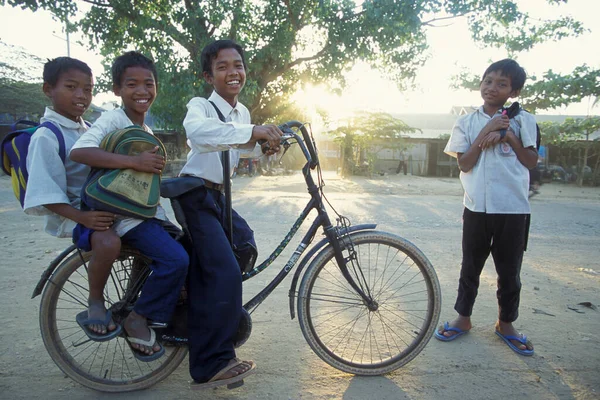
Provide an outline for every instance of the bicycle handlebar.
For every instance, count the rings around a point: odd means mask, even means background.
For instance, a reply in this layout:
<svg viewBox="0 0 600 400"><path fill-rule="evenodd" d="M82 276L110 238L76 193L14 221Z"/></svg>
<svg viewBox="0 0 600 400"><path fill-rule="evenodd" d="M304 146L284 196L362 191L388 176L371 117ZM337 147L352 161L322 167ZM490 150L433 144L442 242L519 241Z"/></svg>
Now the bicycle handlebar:
<svg viewBox="0 0 600 400"><path fill-rule="evenodd" d="M284 134L281 139L281 143L285 144L289 139L294 138L300 146L303 153L308 162L311 169L314 169L319 163L317 152L311 136L305 126L305 124L298 121L292 120L278 126L283 133ZM293 131L293 127L299 129L302 134L302 138ZM262 147L263 154L269 149L268 145ZM258 141L261 145L267 141Z"/></svg>

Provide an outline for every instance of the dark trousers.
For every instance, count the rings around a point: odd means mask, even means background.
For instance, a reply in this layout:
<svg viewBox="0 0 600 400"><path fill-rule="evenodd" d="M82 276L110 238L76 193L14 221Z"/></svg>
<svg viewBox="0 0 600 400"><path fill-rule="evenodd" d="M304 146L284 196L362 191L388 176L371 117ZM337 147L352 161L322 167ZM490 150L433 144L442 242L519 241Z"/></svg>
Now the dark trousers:
<svg viewBox="0 0 600 400"><path fill-rule="evenodd" d="M235 357L234 340L241 316L242 304L242 285L241 272L224 229L221 222L224 208L224 196L218 191L201 187L182 195L179 199L194 245L191 256L189 272L189 309L188 314L190 375L196 382L206 382L227 365L230 360Z"/></svg>
<svg viewBox="0 0 600 400"><path fill-rule="evenodd" d="M406 161L400 161L396 171L396 174L399 174L402 169L404 175L407 175L407 165Z"/></svg>
<svg viewBox="0 0 600 400"><path fill-rule="evenodd" d="M170 236L157 219L148 219L127 232L122 238L122 243L132 246L152 260L150 267L152 271L144 285L141 294L134 307L135 312L154 321L168 323L173 313L186 279L189 261L189 257L182 245Z"/></svg>
<svg viewBox="0 0 600 400"><path fill-rule="evenodd" d="M512 322L517 320L521 289L520 272L524 251L527 227L527 214L490 214L473 212L465 208L463 216L463 237L462 242L463 258L455 309L461 316L471 316L478 290L481 272L491 251L498 277L497 284L497 296L499 307L499 319L504 322Z"/></svg>

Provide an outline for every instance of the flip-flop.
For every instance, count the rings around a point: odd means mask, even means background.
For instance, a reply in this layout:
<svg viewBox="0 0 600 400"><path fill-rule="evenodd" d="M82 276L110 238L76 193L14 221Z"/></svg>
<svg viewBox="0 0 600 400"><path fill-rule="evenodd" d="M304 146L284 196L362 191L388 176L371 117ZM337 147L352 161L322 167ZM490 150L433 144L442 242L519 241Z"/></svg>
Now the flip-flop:
<svg viewBox="0 0 600 400"><path fill-rule="evenodd" d="M148 328L150 332L150 336L149 340L145 340L138 338L128 336L124 339L126 339L135 358L143 362L150 362L155 360L159 358L165 354L165 349L160 343L156 342L156 336L155 332L152 328ZM161 349L149 355L133 347L131 344L137 344L152 348L153 348L155 343L158 343Z"/></svg>
<svg viewBox="0 0 600 400"><path fill-rule="evenodd" d="M435 338L441 341L451 341L469 332L469 330L462 330L459 328L454 327L450 327L448 322L445 322L444 325L443 330L446 331L452 332L456 332L457 333L453 335L448 337L444 335L439 333L437 329L434 333Z"/></svg>
<svg viewBox="0 0 600 400"><path fill-rule="evenodd" d="M192 390L203 390L225 385L230 389L236 388L241 386L244 384L243 379L248 376L256 372L256 364L252 361L243 361L237 358L233 358L228 364L227 366L222 369L207 382L203 383L193 382L189 385ZM236 376L226 379L218 379L224 374L230 370L245 363L250 365L252 367L245 372Z"/></svg>
<svg viewBox="0 0 600 400"><path fill-rule="evenodd" d="M112 313L109 309L107 312L104 320L96 319L88 319L88 312L89 311L85 310L76 315L76 320L79 325L89 338L94 341L101 342L110 340L120 335L122 331L121 325L115 323L116 327L114 330L110 331L108 330L108 326L112 317ZM98 325L103 325L107 327L107 333L105 334L100 334L93 331L88 327L95 324Z"/></svg>
<svg viewBox="0 0 600 400"><path fill-rule="evenodd" d="M497 329L495 332L512 350L521 355L526 356L531 356L534 354L534 350L525 349L521 349L511 342L513 340L517 341L523 345L527 345L528 341L526 335L517 336L507 335L502 335Z"/></svg>

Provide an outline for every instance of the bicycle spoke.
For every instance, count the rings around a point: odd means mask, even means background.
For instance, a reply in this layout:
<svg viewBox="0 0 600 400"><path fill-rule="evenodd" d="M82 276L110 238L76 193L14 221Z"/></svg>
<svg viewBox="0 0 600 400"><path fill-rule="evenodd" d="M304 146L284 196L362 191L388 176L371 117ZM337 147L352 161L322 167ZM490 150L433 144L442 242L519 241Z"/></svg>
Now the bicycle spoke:
<svg viewBox="0 0 600 400"><path fill-rule="evenodd" d="M369 233L365 232L356 235L344 252L348 270L357 285L365 294L370 293L374 302L366 304L344 277L334 258L333 250L323 261L316 259L311 267L310 278L311 283L306 293L306 287L301 287L299 299L309 313L302 312L301 325L308 324L311 335L305 335L319 356L342 370L353 372L358 369L362 373L373 371L389 371L413 358L430 338L423 331L431 329L432 311L431 290L432 278L437 285L437 278L422 267L420 259L396 243L404 243L400 238L384 239L380 242L369 239ZM384 237L388 234L373 233L372 237ZM439 298L437 307L436 318L439 314Z"/></svg>

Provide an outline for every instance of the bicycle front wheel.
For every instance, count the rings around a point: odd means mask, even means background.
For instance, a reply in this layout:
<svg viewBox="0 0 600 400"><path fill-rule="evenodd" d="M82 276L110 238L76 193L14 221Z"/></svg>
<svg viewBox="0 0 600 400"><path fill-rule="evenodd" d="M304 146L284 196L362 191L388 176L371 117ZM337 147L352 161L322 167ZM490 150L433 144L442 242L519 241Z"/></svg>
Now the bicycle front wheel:
<svg viewBox="0 0 600 400"><path fill-rule="evenodd" d="M343 252L349 272L358 286L376 302L369 307L345 279L336 261L333 248L329 246L319 253L309 266L303 278L298 295L298 316L303 335L315 353L328 364L342 371L359 375L381 375L401 367L416 357L430 340L438 321L441 304L441 291L435 270L427 258L415 245L400 237L386 232L364 231L350 235L350 240L344 239Z"/></svg>
<svg viewBox="0 0 600 400"><path fill-rule="evenodd" d="M40 308L40 329L45 346L50 356L60 369L68 376L79 383L93 389L106 392L124 392L146 388L165 378L175 370L187 355L187 347L166 347L166 353L161 358L149 363L140 362L134 356L122 334L118 337L104 342L91 341L76 322L75 315L87 308L88 288L88 274L85 266L92 253L82 253L82 255L74 254L62 263L53 274L47 283L42 296ZM135 250L124 248L115 262L104 291L107 307L113 310L113 320L120 324L134 306L125 299L137 299L137 292L132 296L127 296L137 286L132 284L147 273L149 260Z"/></svg>

